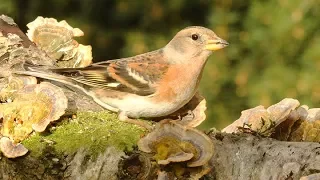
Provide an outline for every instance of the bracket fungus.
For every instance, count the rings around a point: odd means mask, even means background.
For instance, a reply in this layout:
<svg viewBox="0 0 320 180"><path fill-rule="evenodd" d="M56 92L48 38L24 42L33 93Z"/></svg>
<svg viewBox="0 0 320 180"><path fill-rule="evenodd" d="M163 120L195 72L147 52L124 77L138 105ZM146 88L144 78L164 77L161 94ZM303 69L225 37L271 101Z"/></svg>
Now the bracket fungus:
<svg viewBox="0 0 320 180"><path fill-rule="evenodd" d="M74 28L69 25L65 20L59 22L53 18L44 18L40 16L33 21L26 25L29 29L27 33L28 38L35 43L38 47L44 51L52 58L57 60L57 65L60 67L83 67L88 65L92 63L92 49L90 45L86 46L80 44L72 38L82 36L85 34L78 28Z"/></svg>
<svg viewBox="0 0 320 180"><path fill-rule="evenodd" d="M271 137L279 140L290 141L301 141L316 142L320 142L320 108L309 109L309 107L305 105L299 106L300 104L298 100L286 98L278 103L273 105L266 109L262 106L258 106L254 108L243 111L240 118L222 130L222 132L231 133L235 133L242 132L245 130L249 130L249 132L254 132L267 137Z"/></svg>
<svg viewBox="0 0 320 180"><path fill-rule="evenodd" d="M149 153L155 153L154 158L157 160L158 164L168 164L172 162L186 162L188 167L194 167L201 166L205 164L210 160L213 155L213 145L209 137L200 131L189 127L183 126L175 122L172 121L164 123L161 123L150 133L144 137L139 140L138 145L139 149L144 152Z"/></svg>
<svg viewBox="0 0 320 180"><path fill-rule="evenodd" d="M11 102L14 97L17 91L18 91L27 85L30 85L37 84L37 79L34 77L30 76L26 76L20 75L22 76L9 76L9 78L3 78L7 80L7 82L4 87L0 89L0 102Z"/></svg>
<svg viewBox="0 0 320 180"><path fill-rule="evenodd" d="M256 132L264 136L270 136L274 131L277 126L286 120L290 116L292 111L296 109L300 104L298 100L287 98L276 104L271 106L266 109L262 106L258 106L241 112L241 117L230 125L223 129L222 132L230 133L234 133L241 132L241 128L247 128L251 131Z"/></svg>
<svg viewBox="0 0 320 180"><path fill-rule="evenodd" d="M42 82L42 83L34 85L27 86L18 92L17 95L19 102L23 103L29 99L30 105L32 106L33 110L32 112L27 110L24 115L32 116L33 119L32 124L32 129L38 132L44 131L49 123L53 121L57 120L64 114L67 107L68 101L67 97L63 93L62 89L50 83L46 82ZM30 102L29 98L33 98L35 101ZM36 108L41 109L36 111ZM20 109L21 113L24 111Z"/></svg>
<svg viewBox="0 0 320 180"><path fill-rule="evenodd" d="M60 88L54 85L47 82L43 82L39 84L32 84L36 82L31 78L23 77L19 77L21 81L17 80L13 81L16 86L14 87L19 87L22 80L24 82L32 83L19 88L12 96L14 101L8 103L4 103L0 104L0 113L3 117L2 120L2 124L0 127L0 132L3 137L9 138L12 143L18 143L28 137L33 130L39 132L44 131L49 123L58 119L64 114L67 107L68 102L66 97L63 92ZM3 152L6 151L2 149ZM7 141L4 142L8 143Z"/></svg>
<svg viewBox="0 0 320 180"><path fill-rule="evenodd" d="M15 143L7 137L2 137L0 140L0 149L1 151L4 155L5 156L9 158L14 158L19 157L25 155L28 151L23 145L19 143Z"/></svg>
<svg viewBox="0 0 320 180"><path fill-rule="evenodd" d="M7 89L12 90L10 91L15 92L23 88L28 85L33 85L37 84L37 80L36 77L30 76L18 75L20 76L11 76L8 78L9 80Z"/></svg>

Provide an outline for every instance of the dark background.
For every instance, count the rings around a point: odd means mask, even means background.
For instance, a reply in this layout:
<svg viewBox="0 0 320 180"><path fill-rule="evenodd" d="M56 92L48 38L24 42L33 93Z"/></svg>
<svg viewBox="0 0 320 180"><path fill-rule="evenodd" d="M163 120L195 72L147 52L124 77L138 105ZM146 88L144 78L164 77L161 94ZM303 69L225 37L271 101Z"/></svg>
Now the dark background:
<svg viewBox="0 0 320 180"><path fill-rule="evenodd" d="M196 1L170 0L148 0L142 1L104 0L0 0L0 14L10 15L26 33L26 23L33 21L37 16L52 17L58 20L66 20L71 26L80 28L86 35L78 39L80 43L92 45L94 62L135 55L162 47L172 38L175 33L186 26L199 25L207 27L215 31L221 37L227 40L231 44L227 48L216 52L211 56L207 64L201 84L201 92L207 98L208 113L209 118L201 127L207 129L213 127L222 128L239 117L242 110L261 105L268 106L286 97L297 98L300 102L313 107L320 107L320 1L316 0L223 0L200 0Z"/></svg>

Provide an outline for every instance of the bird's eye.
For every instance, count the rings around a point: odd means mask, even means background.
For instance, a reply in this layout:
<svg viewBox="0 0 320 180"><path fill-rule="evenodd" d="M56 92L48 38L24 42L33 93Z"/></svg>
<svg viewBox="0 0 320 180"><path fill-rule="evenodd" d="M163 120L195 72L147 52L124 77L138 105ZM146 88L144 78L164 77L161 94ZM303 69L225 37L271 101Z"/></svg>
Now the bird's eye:
<svg viewBox="0 0 320 180"><path fill-rule="evenodd" d="M194 40L198 40L199 36L196 34L192 34L191 38Z"/></svg>

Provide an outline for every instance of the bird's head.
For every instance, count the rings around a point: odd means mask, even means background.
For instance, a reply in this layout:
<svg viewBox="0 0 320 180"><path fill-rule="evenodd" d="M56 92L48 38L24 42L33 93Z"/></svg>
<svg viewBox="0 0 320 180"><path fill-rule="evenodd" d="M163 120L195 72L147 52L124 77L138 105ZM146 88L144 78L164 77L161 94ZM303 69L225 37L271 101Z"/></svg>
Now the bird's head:
<svg viewBox="0 0 320 180"><path fill-rule="evenodd" d="M177 61L184 61L188 59L192 60L195 57L201 57L205 61L209 55L214 51L227 47L229 43L219 37L210 29L198 26L192 26L183 29L177 33L174 37L166 46L164 50L169 51L172 56L174 56Z"/></svg>

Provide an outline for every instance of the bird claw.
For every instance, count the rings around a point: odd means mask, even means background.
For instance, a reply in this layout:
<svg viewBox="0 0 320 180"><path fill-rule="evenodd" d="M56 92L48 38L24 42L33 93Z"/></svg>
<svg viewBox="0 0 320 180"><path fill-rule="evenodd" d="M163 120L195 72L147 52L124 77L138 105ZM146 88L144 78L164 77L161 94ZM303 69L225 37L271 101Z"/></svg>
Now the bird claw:
<svg viewBox="0 0 320 180"><path fill-rule="evenodd" d="M125 113L126 112L120 112L118 115L118 119L121 121L132 124L137 125L148 130L149 131L151 131L153 128L153 126L143 121L136 119L129 118Z"/></svg>

